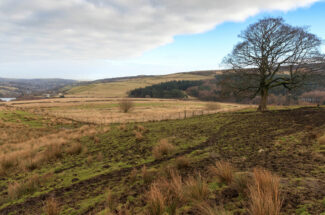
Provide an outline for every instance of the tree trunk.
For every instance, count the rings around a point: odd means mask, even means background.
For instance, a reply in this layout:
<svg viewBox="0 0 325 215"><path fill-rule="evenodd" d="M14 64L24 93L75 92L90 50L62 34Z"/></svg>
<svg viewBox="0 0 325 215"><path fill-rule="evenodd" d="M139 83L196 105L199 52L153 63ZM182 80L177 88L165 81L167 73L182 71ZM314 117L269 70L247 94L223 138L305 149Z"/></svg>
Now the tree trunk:
<svg viewBox="0 0 325 215"><path fill-rule="evenodd" d="M258 109L258 111L266 111L267 109L268 92L268 91L269 90L265 88L261 90L261 98L260 103Z"/></svg>

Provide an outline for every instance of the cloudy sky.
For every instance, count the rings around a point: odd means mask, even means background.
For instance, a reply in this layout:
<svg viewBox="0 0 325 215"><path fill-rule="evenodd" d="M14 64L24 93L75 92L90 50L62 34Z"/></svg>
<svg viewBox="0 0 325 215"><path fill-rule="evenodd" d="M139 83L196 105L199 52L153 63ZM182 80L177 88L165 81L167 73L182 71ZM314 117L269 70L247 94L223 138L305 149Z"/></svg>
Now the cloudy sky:
<svg viewBox="0 0 325 215"><path fill-rule="evenodd" d="M238 40L237 35L250 24L266 16L282 16L289 24L301 26L309 26L311 32L325 39L325 1L310 0L162 0L0 0L0 77L21 78L68 78L82 80L90 80L103 78L145 74L165 74L186 71L213 69L218 69L222 59L232 48ZM321 48L325 53L325 45Z"/></svg>

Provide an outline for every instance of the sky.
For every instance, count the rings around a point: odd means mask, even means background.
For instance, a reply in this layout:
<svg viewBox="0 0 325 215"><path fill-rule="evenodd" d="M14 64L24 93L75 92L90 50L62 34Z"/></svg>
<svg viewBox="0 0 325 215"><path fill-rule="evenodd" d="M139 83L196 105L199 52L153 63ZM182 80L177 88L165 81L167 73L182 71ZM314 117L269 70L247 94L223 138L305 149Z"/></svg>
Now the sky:
<svg viewBox="0 0 325 215"><path fill-rule="evenodd" d="M239 41L238 34L251 24L265 17L283 17L287 23L296 26L308 26L311 33L325 40L325 1L313 0L176 0L0 0L0 77L15 78L62 78L80 80L92 80L106 78L140 75L157 75L200 70L222 69L221 61L232 49L235 44ZM325 44L320 49L325 53Z"/></svg>

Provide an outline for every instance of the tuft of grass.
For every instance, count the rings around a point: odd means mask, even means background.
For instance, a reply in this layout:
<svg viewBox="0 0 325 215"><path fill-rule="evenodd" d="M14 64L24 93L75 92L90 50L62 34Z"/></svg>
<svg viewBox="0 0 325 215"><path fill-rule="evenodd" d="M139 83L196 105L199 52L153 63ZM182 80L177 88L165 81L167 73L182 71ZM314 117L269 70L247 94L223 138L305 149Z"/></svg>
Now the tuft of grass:
<svg viewBox="0 0 325 215"><path fill-rule="evenodd" d="M197 204L196 207L198 210L200 215L230 215L233 213L228 212L222 207L212 206L209 204L205 202L201 202Z"/></svg>
<svg viewBox="0 0 325 215"><path fill-rule="evenodd" d="M185 168L190 166L190 159L184 156L179 156L181 157L177 157L175 160L175 165L177 169Z"/></svg>
<svg viewBox="0 0 325 215"><path fill-rule="evenodd" d="M189 200L196 202L203 202L207 200L210 194L210 189L209 191L208 185L205 179L199 174L198 173L196 177L191 176L185 181L186 191L186 195Z"/></svg>
<svg viewBox="0 0 325 215"><path fill-rule="evenodd" d="M137 176L138 172L137 169L133 168L132 171L131 171L129 176L130 180L132 183L136 181Z"/></svg>
<svg viewBox="0 0 325 215"><path fill-rule="evenodd" d="M153 183L150 187L150 189L148 193L147 194L147 214L150 215L163 215L165 210L165 198L163 194L159 188L159 186L157 183Z"/></svg>
<svg viewBox="0 0 325 215"><path fill-rule="evenodd" d="M44 151L43 156L43 160L48 161L55 159L61 158L63 157L62 152L63 154L62 146L58 144L52 144Z"/></svg>
<svg viewBox="0 0 325 215"><path fill-rule="evenodd" d="M80 142L77 142L73 143L70 147L69 146L66 150L67 153L71 155L75 155L79 154L83 151L83 147L81 143Z"/></svg>
<svg viewBox="0 0 325 215"><path fill-rule="evenodd" d="M138 140L139 141L144 139L144 137L142 133L140 131L134 130L133 132L135 135L136 140Z"/></svg>
<svg viewBox="0 0 325 215"><path fill-rule="evenodd" d="M60 209L58 202L56 201L54 197L51 197L44 202L43 210L46 215L59 215L61 210Z"/></svg>
<svg viewBox="0 0 325 215"><path fill-rule="evenodd" d="M113 193L109 188L106 193L106 200L105 198L107 207L110 210L108 211L113 211L115 209L116 205L115 197L114 197Z"/></svg>
<svg viewBox="0 0 325 215"><path fill-rule="evenodd" d="M247 173L236 173L234 177L231 184L231 187L236 190L240 193L246 195L248 191L248 187L252 180L249 174Z"/></svg>
<svg viewBox="0 0 325 215"><path fill-rule="evenodd" d="M118 106L120 111L124 113L127 113L131 111L135 106L134 102L128 99L123 99L119 101Z"/></svg>
<svg viewBox="0 0 325 215"><path fill-rule="evenodd" d="M144 182L144 184L150 184L153 180L155 177L156 171L154 170L148 170L146 166L143 166L141 169L141 175Z"/></svg>
<svg viewBox="0 0 325 215"><path fill-rule="evenodd" d="M234 175L234 169L232 165L228 162L222 161L217 161L215 165L215 166L210 167L210 172L216 176L221 180L221 182L225 183L229 185L233 181Z"/></svg>
<svg viewBox="0 0 325 215"><path fill-rule="evenodd" d="M319 138L318 139L319 144L324 145L325 145L325 135L324 135Z"/></svg>
<svg viewBox="0 0 325 215"><path fill-rule="evenodd" d="M253 172L253 183L248 187L249 191L249 200L250 198L249 209L250 213L254 215L279 215L281 208L282 204L282 200L280 195L279 184L279 178L267 170L255 168Z"/></svg>
<svg viewBox="0 0 325 215"><path fill-rule="evenodd" d="M161 158L170 154L174 151L175 151L175 146L169 143L167 139L164 139L160 140L159 144L154 147L152 151L153 155L155 158L156 159L161 159Z"/></svg>
<svg viewBox="0 0 325 215"><path fill-rule="evenodd" d="M11 199L15 199L20 197L21 196L26 194L35 192L39 187L41 183L41 178L37 175L33 175L35 176L31 176L26 182L20 182L22 183L16 182L10 183L8 186L8 195Z"/></svg>

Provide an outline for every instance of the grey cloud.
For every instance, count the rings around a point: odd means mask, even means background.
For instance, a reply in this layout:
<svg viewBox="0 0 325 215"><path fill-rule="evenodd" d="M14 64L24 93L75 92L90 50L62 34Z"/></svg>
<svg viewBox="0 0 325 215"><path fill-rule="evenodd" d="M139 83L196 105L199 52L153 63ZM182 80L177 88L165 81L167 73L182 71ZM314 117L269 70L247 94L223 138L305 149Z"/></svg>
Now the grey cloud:
<svg viewBox="0 0 325 215"><path fill-rule="evenodd" d="M172 42L175 35L200 33L208 30L225 21L240 21L263 10L289 10L297 7L308 6L318 0L185 0L0 0L0 61L4 61L24 59L49 59L113 59L139 55L147 50Z"/></svg>

